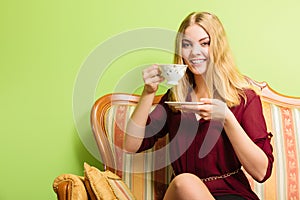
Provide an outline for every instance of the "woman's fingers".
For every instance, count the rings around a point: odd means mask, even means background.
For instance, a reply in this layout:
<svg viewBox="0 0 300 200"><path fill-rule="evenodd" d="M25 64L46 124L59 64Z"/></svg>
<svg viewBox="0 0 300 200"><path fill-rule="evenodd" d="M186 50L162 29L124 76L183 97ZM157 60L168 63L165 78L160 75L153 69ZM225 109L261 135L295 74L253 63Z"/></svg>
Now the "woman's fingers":
<svg viewBox="0 0 300 200"><path fill-rule="evenodd" d="M161 72L158 66L157 65L153 65L149 67L144 70L143 71L143 78L145 83L148 84L155 83L159 83L163 81L165 79L161 76Z"/></svg>
<svg viewBox="0 0 300 200"><path fill-rule="evenodd" d="M211 119L211 111L210 113L211 105L209 104L205 105L185 105L180 107L180 110L184 112L194 113L199 115L199 116L205 120L207 120Z"/></svg>
<svg viewBox="0 0 300 200"><path fill-rule="evenodd" d="M200 115L201 117L202 118L206 120L214 119L219 120L224 120L224 117L225 119L227 109L228 109L225 103L217 99L216 99L203 98L199 100L204 104L196 105L185 105L181 107L181 110L185 112L192 112Z"/></svg>
<svg viewBox="0 0 300 200"><path fill-rule="evenodd" d="M161 72L157 65L153 65L143 70L143 77L146 78L151 78L156 76L160 76L161 74Z"/></svg>
<svg viewBox="0 0 300 200"><path fill-rule="evenodd" d="M158 88L158 85L165 79L161 76L161 72L158 66L157 65L153 65L149 67L145 69L144 69L142 73L146 91L150 93L156 92Z"/></svg>

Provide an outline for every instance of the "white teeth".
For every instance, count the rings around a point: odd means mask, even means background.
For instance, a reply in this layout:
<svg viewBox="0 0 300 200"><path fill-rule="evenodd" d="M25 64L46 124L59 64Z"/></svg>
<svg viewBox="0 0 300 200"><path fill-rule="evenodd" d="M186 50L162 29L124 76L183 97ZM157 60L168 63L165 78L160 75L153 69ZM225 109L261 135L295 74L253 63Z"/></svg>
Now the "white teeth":
<svg viewBox="0 0 300 200"><path fill-rule="evenodd" d="M206 60L191 60L190 62L193 64L199 64L204 62Z"/></svg>

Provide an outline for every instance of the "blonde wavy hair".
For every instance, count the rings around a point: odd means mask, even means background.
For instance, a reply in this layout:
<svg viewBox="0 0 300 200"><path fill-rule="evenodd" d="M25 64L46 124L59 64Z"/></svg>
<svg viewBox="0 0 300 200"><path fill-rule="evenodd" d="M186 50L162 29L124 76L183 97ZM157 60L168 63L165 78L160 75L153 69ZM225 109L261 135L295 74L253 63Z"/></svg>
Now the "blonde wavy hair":
<svg viewBox="0 0 300 200"><path fill-rule="evenodd" d="M196 24L203 28L206 31L210 38L209 57L210 61L204 78L205 78L206 83L209 90L209 94L210 98L217 98L223 100L230 107L240 104L240 96L246 100L244 92L244 88L251 88L250 84L238 70L235 63L229 46L224 28L218 17L213 14L206 12L193 12L184 19L179 28L176 39L176 43L174 59L174 63L185 64L181 55L182 45L182 39L186 29L191 25ZM186 101L187 96L195 86L194 75L188 68L185 75L178 85L173 87L170 97L170 100L179 101Z"/></svg>

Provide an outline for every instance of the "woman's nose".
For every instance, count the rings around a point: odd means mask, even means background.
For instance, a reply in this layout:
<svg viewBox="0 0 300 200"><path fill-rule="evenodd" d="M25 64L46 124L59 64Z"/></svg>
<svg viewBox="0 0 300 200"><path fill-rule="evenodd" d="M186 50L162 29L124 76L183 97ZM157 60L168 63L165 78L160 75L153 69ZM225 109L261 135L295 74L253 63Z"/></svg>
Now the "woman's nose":
<svg viewBox="0 0 300 200"><path fill-rule="evenodd" d="M192 51L192 52L194 55L198 55L201 54L202 50L201 46L198 44L196 45L194 45Z"/></svg>

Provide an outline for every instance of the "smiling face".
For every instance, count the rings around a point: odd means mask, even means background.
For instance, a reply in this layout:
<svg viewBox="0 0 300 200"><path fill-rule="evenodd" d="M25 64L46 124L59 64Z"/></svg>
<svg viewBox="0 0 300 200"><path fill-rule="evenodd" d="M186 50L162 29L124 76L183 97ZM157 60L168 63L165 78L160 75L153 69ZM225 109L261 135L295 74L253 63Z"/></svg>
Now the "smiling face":
<svg viewBox="0 0 300 200"><path fill-rule="evenodd" d="M182 39L182 56L184 60L191 72L195 75L203 75L206 71L208 66L209 60L209 54L210 38L206 31L200 26L196 24L193 24L186 28L185 33L184 31L184 36Z"/></svg>

